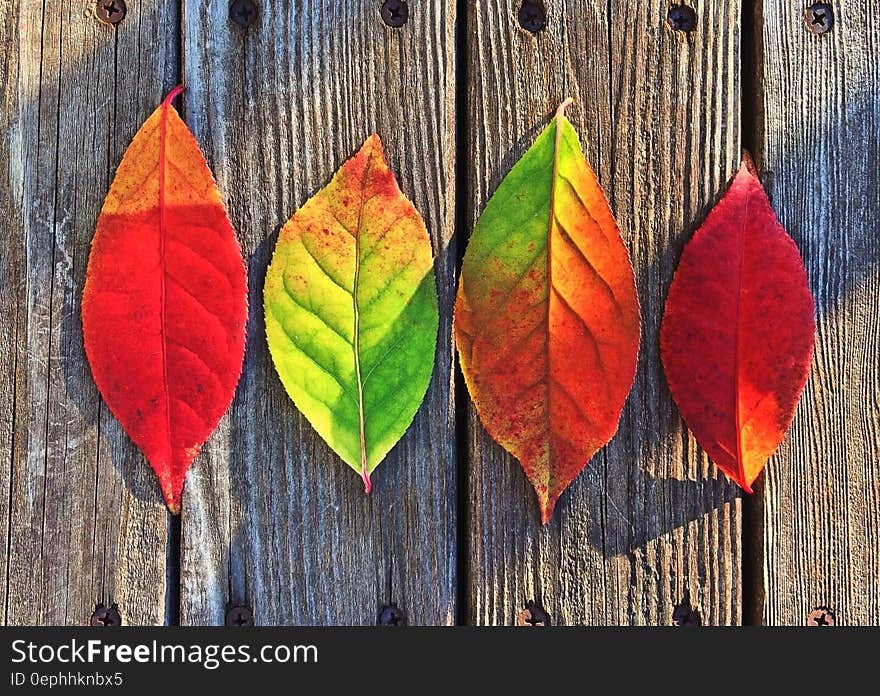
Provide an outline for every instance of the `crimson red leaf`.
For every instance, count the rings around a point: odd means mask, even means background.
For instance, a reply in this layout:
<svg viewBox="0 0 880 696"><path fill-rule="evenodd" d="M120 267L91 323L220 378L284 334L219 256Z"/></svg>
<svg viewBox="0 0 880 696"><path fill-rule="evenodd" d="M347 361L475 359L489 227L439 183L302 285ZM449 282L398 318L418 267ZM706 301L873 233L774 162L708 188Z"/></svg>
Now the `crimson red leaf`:
<svg viewBox="0 0 880 696"><path fill-rule="evenodd" d="M138 131L118 168L101 213L92 246L83 295L82 314L86 353L98 388L107 405L156 471L169 509L178 514L186 471L230 404L242 367L247 309L247 282L241 252L210 171L196 142L170 102L182 88L174 89Z"/></svg>
<svg viewBox="0 0 880 696"><path fill-rule="evenodd" d="M697 441L724 473L748 491L783 438L791 422L810 369L815 330L814 307L806 272L796 245L777 220L747 154L732 184L685 248L669 291L661 332L661 356L670 389L684 419Z"/></svg>

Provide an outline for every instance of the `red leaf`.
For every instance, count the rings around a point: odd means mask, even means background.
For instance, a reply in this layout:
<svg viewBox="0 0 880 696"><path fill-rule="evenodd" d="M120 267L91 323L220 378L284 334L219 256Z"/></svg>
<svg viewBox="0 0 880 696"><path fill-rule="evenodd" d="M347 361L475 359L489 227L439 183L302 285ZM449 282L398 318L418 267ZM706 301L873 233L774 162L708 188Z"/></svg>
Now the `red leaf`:
<svg viewBox="0 0 880 696"><path fill-rule="evenodd" d="M107 405L156 471L169 509L177 515L186 471L230 404L242 367L247 309L247 281L241 251L210 172L196 142L170 102L183 88L174 89L138 131L120 164L104 204L93 241L83 296L82 313L86 353L98 388Z"/></svg>
<svg viewBox="0 0 880 696"><path fill-rule="evenodd" d="M732 185L685 248L669 291L661 332L661 355L670 389L684 419L699 443L725 474L751 493L751 486L783 438L791 422L810 369L815 333L814 306L806 272L796 245L777 220L747 153Z"/></svg>

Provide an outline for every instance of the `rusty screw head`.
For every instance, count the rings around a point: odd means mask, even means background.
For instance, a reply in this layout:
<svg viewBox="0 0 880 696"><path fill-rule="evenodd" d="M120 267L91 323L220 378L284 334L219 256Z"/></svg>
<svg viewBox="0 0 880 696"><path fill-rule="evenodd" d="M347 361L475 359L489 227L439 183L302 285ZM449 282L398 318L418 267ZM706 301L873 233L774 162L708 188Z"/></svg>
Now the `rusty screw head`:
<svg viewBox="0 0 880 696"><path fill-rule="evenodd" d="M809 31L815 34L820 35L827 33L832 29L834 22L834 14L833 7L828 3L816 3L805 9L804 16L804 21L806 26Z"/></svg>
<svg viewBox="0 0 880 696"><path fill-rule="evenodd" d="M258 11L255 3L251 0L234 0L229 7L229 19L242 28L247 28L254 24L258 17Z"/></svg>
<svg viewBox="0 0 880 696"><path fill-rule="evenodd" d="M386 25L393 28L400 28L407 22L409 13L407 2L403 0L385 0L381 6L380 13L383 20Z"/></svg>
<svg viewBox="0 0 880 696"><path fill-rule="evenodd" d="M545 28L546 24L546 10L542 2L534 0L527 0L522 3L518 13L518 20L521 27L532 34L536 34Z"/></svg>
<svg viewBox="0 0 880 696"><path fill-rule="evenodd" d="M95 10L95 16L101 21L112 26L116 26L125 18L127 10L124 0L97 0Z"/></svg>
<svg viewBox="0 0 880 696"><path fill-rule="evenodd" d="M396 604L392 603L392 604L384 606L380 611L378 618L377 625L382 626L406 626L406 618L404 613Z"/></svg>
<svg viewBox="0 0 880 696"><path fill-rule="evenodd" d="M669 7L667 13L667 23L672 30L688 33L692 32L696 27L697 21L696 12L692 7L682 4L676 4Z"/></svg>
<svg viewBox="0 0 880 696"><path fill-rule="evenodd" d="M817 607L808 615L807 626L835 626L835 614L829 607Z"/></svg>
<svg viewBox="0 0 880 696"><path fill-rule="evenodd" d="M254 616L252 611L247 607L239 605L233 605L228 608L225 618L225 625L228 627L241 627L254 625Z"/></svg>
<svg viewBox="0 0 880 696"><path fill-rule="evenodd" d="M91 616L89 626L99 626L103 627L118 626L122 625L121 615L116 604L108 608L101 604L97 604L94 611Z"/></svg>
<svg viewBox="0 0 880 696"><path fill-rule="evenodd" d="M701 617L699 611L691 606L690 600L689 591L685 590L681 603L674 606L672 617L673 625L677 627L697 627L702 625Z"/></svg>
<svg viewBox="0 0 880 696"><path fill-rule="evenodd" d="M551 625L551 620L549 614L536 602L529 600L526 604L524 609L518 613L517 625L527 627L545 627Z"/></svg>

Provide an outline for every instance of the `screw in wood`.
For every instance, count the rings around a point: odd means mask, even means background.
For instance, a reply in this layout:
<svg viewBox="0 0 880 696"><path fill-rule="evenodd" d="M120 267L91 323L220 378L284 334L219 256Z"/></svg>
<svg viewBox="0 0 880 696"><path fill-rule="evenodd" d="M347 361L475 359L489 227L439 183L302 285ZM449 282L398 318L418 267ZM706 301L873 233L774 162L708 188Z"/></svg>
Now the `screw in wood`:
<svg viewBox="0 0 880 696"><path fill-rule="evenodd" d="M667 23L672 30L688 33L692 32L696 28L697 20L696 12L692 7L682 4L674 4L669 7L667 13Z"/></svg>
<svg viewBox="0 0 880 696"><path fill-rule="evenodd" d="M225 625L228 627L241 627L254 625L254 616L252 610L247 607L239 605L232 605L227 610L225 617Z"/></svg>
<svg viewBox="0 0 880 696"><path fill-rule="evenodd" d="M536 34L545 28L546 24L546 10L542 2L531 0L526 0L521 4L518 14L518 20L521 27L532 34Z"/></svg>
<svg viewBox="0 0 880 696"><path fill-rule="evenodd" d="M114 27L120 23L126 16L127 10L124 0L97 0L95 8L95 16L101 21Z"/></svg>
<svg viewBox="0 0 880 696"><path fill-rule="evenodd" d="M824 626L835 626L835 614L829 607L816 607L808 616L807 625L815 627Z"/></svg>
<svg viewBox="0 0 880 696"><path fill-rule="evenodd" d="M97 604L91 616L89 624L91 626L109 627L112 626L122 626L121 616L117 605L115 604L108 608L101 604Z"/></svg>
<svg viewBox="0 0 880 696"><path fill-rule="evenodd" d="M816 3L805 9L804 16L804 21L807 28L812 34L821 35L827 33L832 29L834 22L834 14L833 7L828 3Z"/></svg>
<svg viewBox="0 0 880 696"><path fill-rule="evenodd" d="M677 627L695 627L702 626L701 616L698 610L693 608L690 602L689 590L686 589L680 603L673 608L672 619L673 625Z"/></svg>
<svg viewBox="0 0 880 696"><path fill-rule="evenodd" d="M383 606L379 613L377 625L382 626L406 626L406 617L404 613L394 602L390 604Z"/></svg>
<svg viewBox="0 0 880 696"><path fill-rule="evenodd" d="M385 24L390 27L395 28L400 28L408 21L409 9L407 3L403 0L385 0L382 5L380 10L380 14Z"/></svg>
<svg viewBox="0 0 880 696"><path fill-rule="evenodd" d="M551 620L549 614L535 601L529 600L526 604L524 609L518 613L517 625L527 627L543 627L551 625Z"/></svg>
<svg viewBox="0 0 880 696"><path fill-rule="evenodd" d="M234 0L229 7L229 19L242 28L248 28L256 22L258 15L258 10L255 4L252 0Z"/></svg>

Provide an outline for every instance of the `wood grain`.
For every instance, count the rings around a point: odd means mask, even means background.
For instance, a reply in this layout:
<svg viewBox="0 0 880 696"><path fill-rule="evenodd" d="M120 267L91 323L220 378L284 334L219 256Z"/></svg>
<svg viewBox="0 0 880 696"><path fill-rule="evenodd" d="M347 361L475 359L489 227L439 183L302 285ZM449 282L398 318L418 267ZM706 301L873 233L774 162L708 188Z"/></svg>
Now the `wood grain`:
<svg viewBox="0 0 880 696"><path fill-rule="evenodd" d="M528 599L540 602L556 624L671 624L673 608L687 590L706 623L739 623L741 615L741 494L717 472L684 429L662 375L658 344L659 324L669 283L682 247L735 170L739 159L739 3L714 0L691 3L699 13L696 30L688 35L666 27L667 2L560 0L549 1L547 28L535 37L519 28L515 0L483 0L470 5L467 36L469 96L468 101L469 222L471 227L492 191L568 95L576 100L568 113L607 192L632 255L642 304L643 334L637 380L614 441L597 455L561 500L551 524L541 528L535 496L517 462L490 440L470 410L468 518L469 620L478 624L511 624Z"/></svg>
<svg viewBox="0 0 880 696"><path fill-rule="evenodd" d="M384 26L375 1L274 3L246 30L229 21L226 0L190 0L184 3L183 56L185 118L201 143L224 195L248 262L251 313L244 371L231 411L190 474L184 498L182 551L181 620L185 624L222 623L227 603L252 605L258 624L375 624L382 604L397 602L412 624L450 624L456 619L456 466L450 323L455 253L452 243L454 206L454 2L411 2L409 22L400 30ZM380 134L401 187L424 216L435 247L441 321L436 367L430 391L410 430L375 473L373 496L365 497L360 479L332 453L286 396L269 358L262 312L263 278L281 226L374 131Z"/></svg>
<svg viewBox="0 0 880 696"><path fill-rule="evenodd" d="M49 1L42 3L2 2L3 114L3 149L0 203L5 229L2 293L3 318L2 433L0 480L2 487L4 624L87 624L96 603L118 603L125 624L164 623L167 519L153 474L99 399L83 352L79 305L91 239L109 181L131 137L176 80L176 14L175 2L129 3L129 14L117 30L98 22L90 13L94 3Z"/></svg>
<svg viewBox="0 0 880 696"><path fill-rule="evenodd" d="M880 35L876 23L876 4L863 0L835 4L835 25L830 33L818 37L805 30L802 2L763 2L761 122L764 136L763 161L777 214L803 254L817 306L818 334L812 373L787 440L768 466L759 518L763 556L763 591L757 613L766 623L804 625L812 608L825 604L836 611L838 625L880 624L880 368L880 320L876 311L880 300L880 145Z"/></svg>

